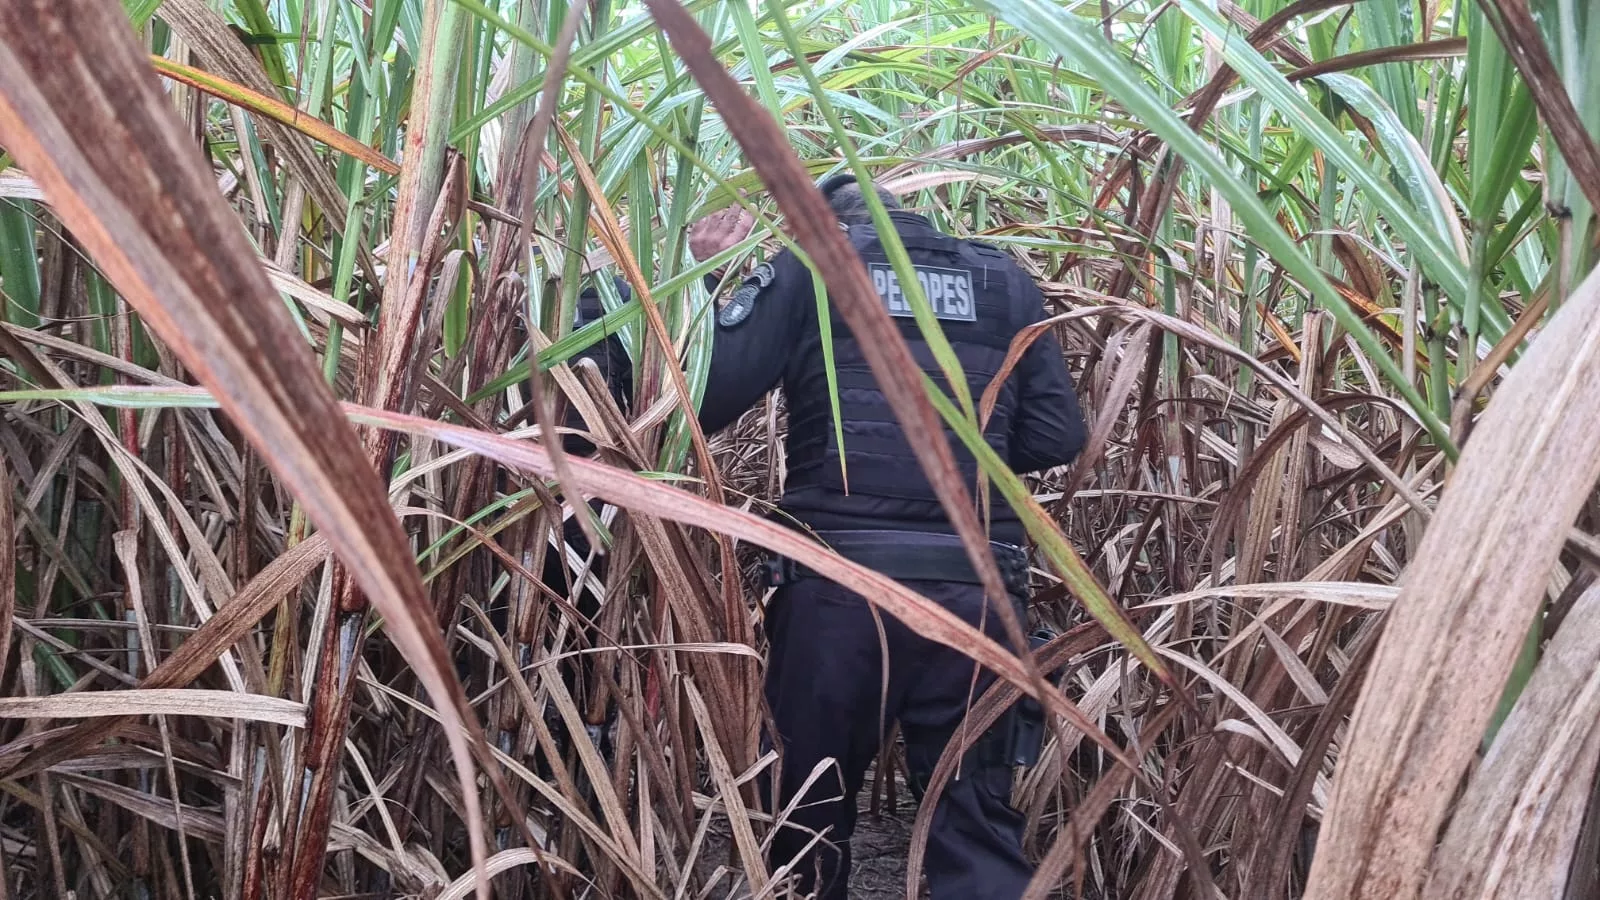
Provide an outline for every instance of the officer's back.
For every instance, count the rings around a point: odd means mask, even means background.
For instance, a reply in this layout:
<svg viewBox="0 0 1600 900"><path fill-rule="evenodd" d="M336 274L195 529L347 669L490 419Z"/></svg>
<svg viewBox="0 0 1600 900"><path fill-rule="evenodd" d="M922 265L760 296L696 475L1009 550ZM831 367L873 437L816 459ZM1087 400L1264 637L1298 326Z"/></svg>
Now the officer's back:
<svg viewBox="0 0 1600 900"><path fill-rule="evenodd" d="M787 476L781 507L790 515L814 529L875 528L946 532L952 528L851 331L830 303L828 336L820 327L810 270L787 250L747 279L740 302L725 306L719 320L700 422L708 433L723 429L775 385L782 383L788 407ZM1045 316L1039 288L1006 253L991 246L943 234L921 215L891 207L889 214L928 302L965 375L969 394L976 402L1002 368L1016 333ZM1082 446L1085 430L1058 341L1048 332L1027 350L999 391L983 432L988 445L1015 471L1028 472L1069 462ZM871 221L859 188L852 182L823 186L869 274L881 304L898 325L920 367L950 396L952 392L914 319L911 302ZM991 510L993 538L1019 544L1023 533L1014 513L1000 501ZM966 483L972 489L978 472L976 461L952 431L945 429ZM835 431L824 344L831 340L837 383L839 429ZM895 198L880 190L880 198L893 207ZM842 433L845 460L841 466L838 437Z"/></svg>

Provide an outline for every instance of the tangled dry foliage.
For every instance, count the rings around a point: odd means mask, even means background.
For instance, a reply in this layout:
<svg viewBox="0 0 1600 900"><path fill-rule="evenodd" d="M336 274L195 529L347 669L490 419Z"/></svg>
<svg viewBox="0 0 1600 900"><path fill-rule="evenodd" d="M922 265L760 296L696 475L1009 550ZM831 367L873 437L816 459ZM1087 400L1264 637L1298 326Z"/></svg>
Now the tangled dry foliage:
<svg viewBox="0 0 1600 900"><path fill-rule="evenodd" d="M0 371L0 528L0 897L432 897L703 897L784 896L760 849L775 817L755 778L775 765L759 700L762 596L750 571L766 551L798 556L1004 676L972 709L973 735L1024 690L1054 713L1046 753L1015 785L1039 871L1030 897L1589 898L1600 892L1600 730L1596 416L1600 416L1600 284L1593 280L1600 102L1582 52L1595 23L1569 3L1133 2L1063 7L1046 0L995 0L982 10L888 2L723 4L332 0L11 0L0 5ZM1031 619L1061 634L1030 661L982 639L924 599L762 520L782 486L781 396L709 440L682 413L705 379L709 269L779 248L782 215L856 332L878 335L872 360L948 499L968 497L933 434L970 416L957 399L923 394L808 179L843 164L870 171L951 230L1012 250L1042 283L1092 427L1080 460L1025 482L990 467L989 500L1021 506L1037 553ZM868 813L910 837L862 882L863 897L915 895L931 805L914 806L890 746L869 779ZM588 273L623 276L640 299L624 305L597 279L638 373L633 408L619 410L594 367L567 364L600 333L568 324ZM685 224L731 202L751 204L764 224L745 246L695 266L684 251ZM569 404L591 424L594 457L566 456L549 437Z"/></svg>

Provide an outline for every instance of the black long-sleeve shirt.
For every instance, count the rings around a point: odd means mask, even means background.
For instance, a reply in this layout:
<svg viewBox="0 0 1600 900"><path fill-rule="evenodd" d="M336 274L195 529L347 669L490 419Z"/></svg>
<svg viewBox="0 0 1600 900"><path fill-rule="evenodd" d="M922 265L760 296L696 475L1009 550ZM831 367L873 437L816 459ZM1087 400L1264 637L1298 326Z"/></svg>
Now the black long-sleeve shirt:
<svg viewBox="0 0 1600 900"><path fill-rule="evenodd" d="M725 428L776 386L784 385L794 410L793 386L799 381L815 386L817 379L804 377L821 365L818 307L811 271L792 254L786 252L773 259L771 285L761 292L747 318L732 327L718 323L707 385L698 416L707 433ZM1006 438L1006 461L1015 473L1028 473L1070 463L1087 440L1084 422L1058 338L1049 330L1030 345L1010 377L1017 386ZM817 529L873 528L946 532L952 527L938 502L894 497L896 490L848 492L815 485L790 484L780 504L786 513ZM996 255L995 265L1012 267L1012 310L1022 324L1039 323L1045 316L1041 291L1009 260ZM991 506L991 536L1020 544L1024 531L1009 506L1000 501ZM909 451L898 481L925 483L925 476ZM841 413L850 427L852 388L841 385ZM927 228L920 218L896 212L895 221ZM850 336L837 319L832 319L834 341ZM913 339L914 356L926 360L929 350ZM846 466L852 468L852 438L846 434ZM790 446L791 467L803 449Z"/></svg>
<svg viewBox="0 0 1600 900"><path fill-rule="evenodd" d="M719 315L699 422L708 435L727 427L775 387L793 383L806 368L821 365L816 356L821 345L816 289L809 269L791 253L781 253L771 262L770 283L758 293L748 314L735 323ZM1054 333L1047 331L1030 345L1010 377L1017 384L1006 439L1007 465L1020 474L1067 464L1082 450L1087 432L1060 346ZM937 502L889 499L808 486L787 491L782 502L785 511L816 528L892 528L943 531L951 527ZM1036 285L1008 260L997 260L994 265L1012 267L1013 305L1019 322L1034 323L1044 319L1043 298ZM585 352L612 375L632 384L619 341L611 338ZM1005 504L994 504L993 534L997 539L1021 542L1022 528ZM905 479L924 479L915 458L905 459ZM919 218L897 212L896 221L926 224ZM590 303L598 310L598 296L589 290Z"/></svg>
<svg viewBox="0 0 1600 900"><path fill-rule="evenodd" d="M728 426L781 382L803 330L818 328L814 292L809 270L794 256L786 253L773 262L777 275L745 322L735 328L718 327L699 420L708 434ZM1058 339L1049 331L1034 341L1013 371L1021 392L1011 434L1009 466L1018 474L1040 471L1071 462L1083 448L1086 436L1082 415ZM1032 322L1044 319L1042 294L1034 287L1032 297L1023 299L1037 310Z"/></svg>

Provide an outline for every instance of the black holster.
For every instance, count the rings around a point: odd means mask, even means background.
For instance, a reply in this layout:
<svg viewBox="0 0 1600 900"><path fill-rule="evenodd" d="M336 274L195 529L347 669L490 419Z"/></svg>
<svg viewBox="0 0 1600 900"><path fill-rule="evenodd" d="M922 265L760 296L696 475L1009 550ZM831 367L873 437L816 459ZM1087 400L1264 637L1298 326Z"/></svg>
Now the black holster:
<svg viewBox="0 0 1600 900"><path fill-rule="evenodd" d="M1025 693L994 724L979 740L974 749L977 764L981 766L1026 767L1036 764L1042 750L1045 734L1045 710L1038 700ZM1035 652L1056 637L1050 629L1038 629L1030 635L1030 650Z"/></svg>

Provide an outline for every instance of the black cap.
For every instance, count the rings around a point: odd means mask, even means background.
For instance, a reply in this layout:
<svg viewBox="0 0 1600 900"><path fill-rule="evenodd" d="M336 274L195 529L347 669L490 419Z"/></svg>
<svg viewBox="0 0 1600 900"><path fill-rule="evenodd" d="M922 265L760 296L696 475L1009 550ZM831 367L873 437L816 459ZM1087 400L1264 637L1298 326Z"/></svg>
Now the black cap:
<svg viewBox="0 0 1600 900"><path fill-rule="evenodd" d="M825 199L831 199L832 194L845 185L856 183L857 179L852 172L844 172L827 177L818 183L817 187Z"/></svg>

